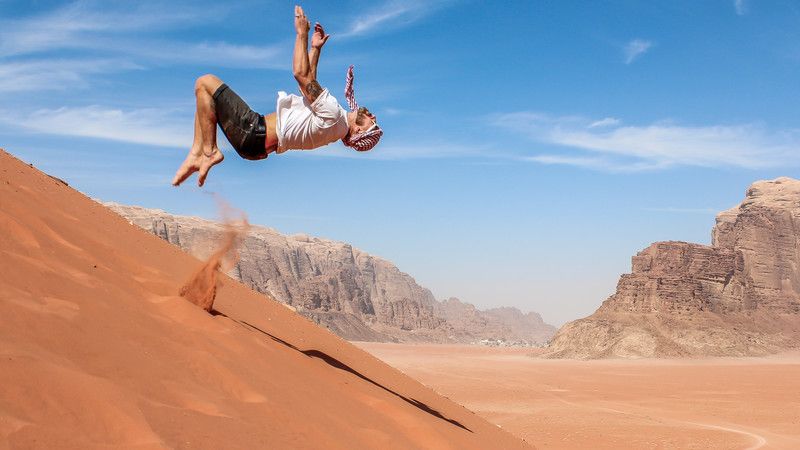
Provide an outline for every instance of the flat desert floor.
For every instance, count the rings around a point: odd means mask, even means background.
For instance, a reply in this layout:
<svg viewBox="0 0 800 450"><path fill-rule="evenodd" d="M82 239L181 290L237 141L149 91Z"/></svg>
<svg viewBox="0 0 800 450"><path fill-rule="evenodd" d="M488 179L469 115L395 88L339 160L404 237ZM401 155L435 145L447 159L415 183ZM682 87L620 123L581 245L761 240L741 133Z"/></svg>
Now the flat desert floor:
<svg viewBox="0 0 800 450"><path fill-rule="evenodd" d="M740 449L773 448L800 449L800 354L760 358L732 358L693 360L602 360L598 361L548 360L531 357L533 349L495 348L467 346L358 343L364 349L453 400L540 448L653 448Z"/></svg>

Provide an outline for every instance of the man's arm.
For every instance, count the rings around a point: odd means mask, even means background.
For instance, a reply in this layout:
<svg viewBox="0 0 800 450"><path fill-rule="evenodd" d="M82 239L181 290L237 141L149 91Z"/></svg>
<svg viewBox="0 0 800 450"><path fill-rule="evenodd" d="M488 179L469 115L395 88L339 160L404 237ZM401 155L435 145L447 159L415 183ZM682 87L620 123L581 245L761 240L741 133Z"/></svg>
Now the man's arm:
<svg viewBox="0 0 800 450"><path fill-rule="evenodd" d="M308 34L310 25L301 7L296 5L295 10L295 26L297 34L293 60L293 73L305 98L311 103L324 91L316 80L316 67L319 57L319 51L321 45L315 49L312 44L312 52L308 52ZM309 60L310 53L314 62L312 71L312 64Z"/></svg>
<svg viewBox="0 0 800 450"><path fill-rule="evenodd" d="M330 35L325 34L324 29L320 23L316 23L313 34L312 35L311 48L308 52L311 77L316 80L317 67L322 48L327 41Z"/></svg>

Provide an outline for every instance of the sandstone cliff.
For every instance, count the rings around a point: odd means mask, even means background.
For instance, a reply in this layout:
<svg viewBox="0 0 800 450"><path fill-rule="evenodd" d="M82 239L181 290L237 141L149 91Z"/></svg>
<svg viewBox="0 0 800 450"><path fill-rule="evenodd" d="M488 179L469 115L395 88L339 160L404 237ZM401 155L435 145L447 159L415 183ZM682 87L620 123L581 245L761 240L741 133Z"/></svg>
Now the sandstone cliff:
<svg viewBox="0 0 800 450"><path fill-rule="evenodd" d="M363 252L345 243L301 235L287 236L267 227L251 226L242 242L239 261L229 274L259 292L268 294L346 339L368 341L475 342L484 339L501 339L507 341L523 341L530 344L545 342L555 331L550 325L544 324L538 314L506 313L477 312L485 316L482 324L467 324L454 314L447 315L429 290L419 286L411 276L402 272L390 262ZM133 223L180 247L198 258L204 258L210 254L224 228L221 224L193 217L177 216L158 210L109 203L105 205Z"/></svg>
<svg viewBox="0 0 800 450"><path fill-rule="evenodd" d="M745 200L738 206L718 214L712 236L712 246L670 241L655 243L632 258L632 273L621 276L616 291L592 316L565 324L550 342L550 357L596 358L611 357L665 357L762 355L800 346L800 181L788 178L755 182L747 191Z"/></svg>

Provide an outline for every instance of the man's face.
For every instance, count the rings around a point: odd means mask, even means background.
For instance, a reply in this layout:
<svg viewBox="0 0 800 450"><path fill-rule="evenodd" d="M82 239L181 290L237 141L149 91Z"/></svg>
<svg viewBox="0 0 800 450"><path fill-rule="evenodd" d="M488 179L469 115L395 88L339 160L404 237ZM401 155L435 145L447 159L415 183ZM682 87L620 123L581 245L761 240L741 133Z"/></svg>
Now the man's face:
<svg viewBox="0 0 800 450"><path fill-rule="evenodd" d="M352 126L351 132L355 134L365 132L377 125L376 118L368 109L364 107L360 107L358 110L354 128Z"/></svg>

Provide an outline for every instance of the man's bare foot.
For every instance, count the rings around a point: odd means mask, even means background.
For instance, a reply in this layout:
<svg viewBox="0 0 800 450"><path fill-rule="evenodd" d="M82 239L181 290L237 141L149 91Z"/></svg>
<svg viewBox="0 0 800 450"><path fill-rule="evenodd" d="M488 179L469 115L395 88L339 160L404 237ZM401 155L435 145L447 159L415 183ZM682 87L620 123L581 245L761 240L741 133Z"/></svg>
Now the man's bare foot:
<svg viewBox="0 0 800 450"><path fill-rule="evenodd" d="M192 149L176 173L172 183L174 186L178 186L192 174L199 171L198 178L198 186L202 187L211 167L223 161L224 156L219 149L215 147L208 155L199 150Z"/></svg>

